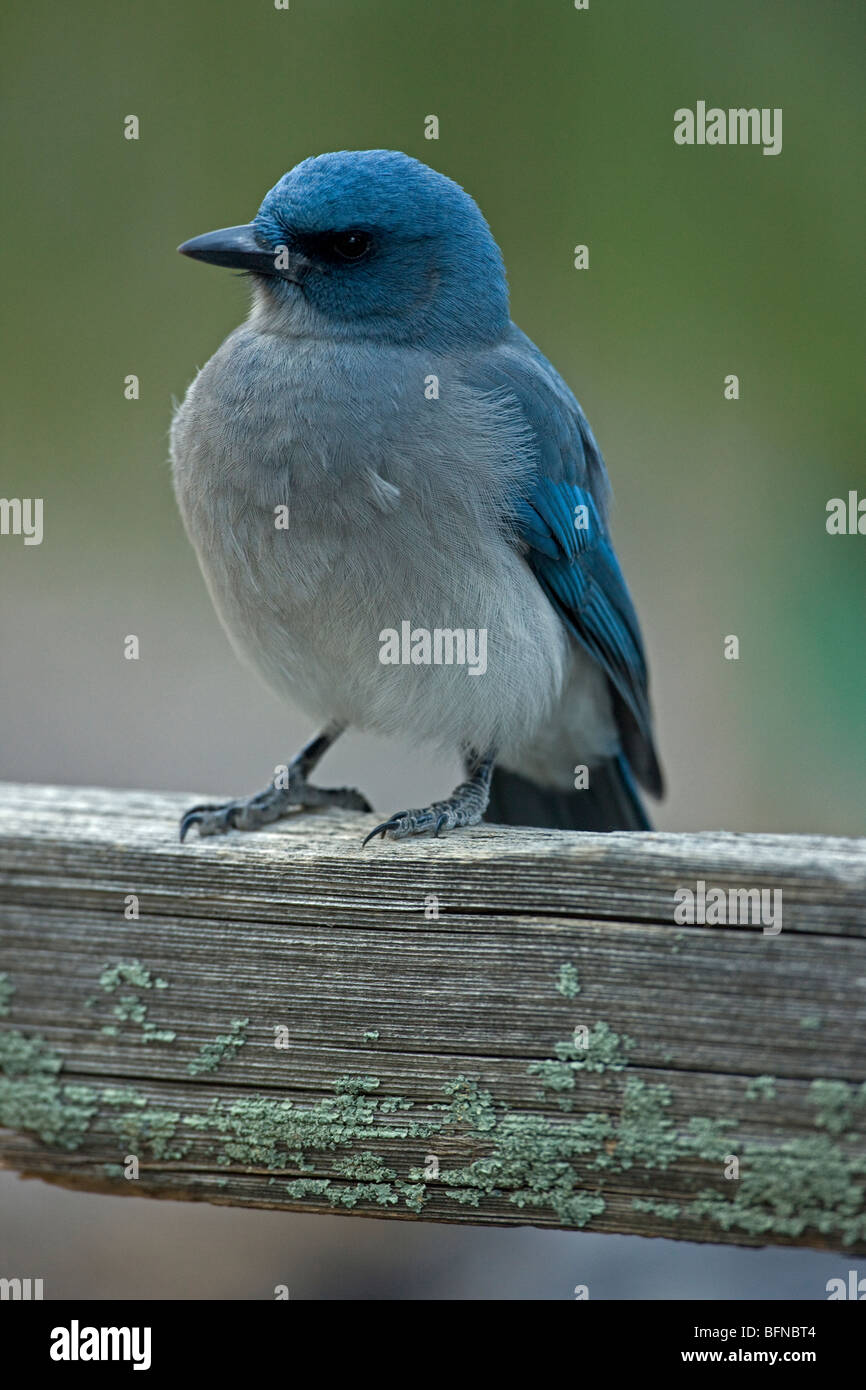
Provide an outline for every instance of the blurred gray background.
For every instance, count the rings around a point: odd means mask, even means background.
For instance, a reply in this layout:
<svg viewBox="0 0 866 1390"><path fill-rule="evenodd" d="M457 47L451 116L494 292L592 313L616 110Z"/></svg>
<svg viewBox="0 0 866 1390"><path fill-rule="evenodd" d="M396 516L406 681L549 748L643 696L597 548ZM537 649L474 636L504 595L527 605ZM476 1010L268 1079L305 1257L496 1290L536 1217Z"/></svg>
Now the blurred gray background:
<svg viewBox="0 0 866 1390"><path fill-rule="evenodd" d="M659 827L864 833L865 538L826 535L826 500L866 486L861 441L863 181L854 163L864 95L864 13L851 3L819 7L802 0L601 4L579 13L569 1L292 0L288 11L224 0L157 0L135 7L98 0L46 14L13 0L3 13L1 147L10 197L3 206L2 495L45 498L45 542L39 547L0 537L1 778L228 793L256 790L311 730L236 663L213 613L173 503L167 457L169 415L195 372L247 310L244 281L177 257L181 239L252 217L265 191L300 158L332 148L399 147L457 179L478 199L507 258L515 318L553 360L579 396L605 453L615 489L615 539L645 628L669 799L656 812ZM71 1194L4 1176L0 1180L0 1265L45 1278L48 1296L267 1297L283 1281L300 1297L566 1297L582 1282L598 1297L818 1297L845 1259L790 1251L747 1252L595 1236L252 1213ZM328 760L323 776L362 786L381 811L448 792L457 768L399 746L349 736ZM673 110L696 104L784 108L784 151L773 159L756 148L680 148L673 144ZM573 270L574 244L590 245L590 270ZM123 660L123 637L138 634L142 659ZM740 661L722 659L725 635L740 636ZM740 401L723 399L726 374L740 376ZM124 400L126 374L140 376L141 400ZM140 117L141 139L123 139L125 115ZM423 139L426 115L439 116L440 140Z"/></svg>

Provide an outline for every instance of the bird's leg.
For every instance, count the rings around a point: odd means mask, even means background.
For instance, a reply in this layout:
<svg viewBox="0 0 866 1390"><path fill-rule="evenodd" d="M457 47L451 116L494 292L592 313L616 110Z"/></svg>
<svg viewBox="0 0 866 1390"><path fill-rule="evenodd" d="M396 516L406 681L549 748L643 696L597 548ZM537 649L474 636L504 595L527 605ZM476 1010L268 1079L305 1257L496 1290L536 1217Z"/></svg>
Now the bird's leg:
<svg viewBox="0 0 866 1390"><path fill-rule="evenodd" d="M437 837L442 831L479 823L488 805L495 755L493 750L481 756L469 749L466 754L467 779L458 786L450 797L424 808L395 813L390 819L377 826L364 840L363 845L377 835L398 839L431 831Z"/></svg>
<svg viewBox="0 0 866 1390"><path fill-rule="evenodd" d="M197 825L200 837L226 833L229 829L254 830L280 819L294 810L330 806L368 812L372 809L361 793L351 788L319 788L308 783L306 779L345 727L338 723L331 723L299 752L282 775L278 777L263 791L246 799L237 799L221 805L200 805L189 809L181 819L180 830L181 842L192 825Z"/></svg>

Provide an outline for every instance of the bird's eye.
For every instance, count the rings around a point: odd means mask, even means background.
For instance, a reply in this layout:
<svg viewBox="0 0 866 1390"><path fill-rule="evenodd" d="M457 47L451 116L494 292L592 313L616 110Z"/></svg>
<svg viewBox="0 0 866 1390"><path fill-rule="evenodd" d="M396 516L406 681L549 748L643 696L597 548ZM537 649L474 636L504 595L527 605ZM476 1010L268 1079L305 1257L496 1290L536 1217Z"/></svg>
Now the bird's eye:
<svg viewBox="0 0 866 1390"><path fill-rule="evenodd" d="M366 232L355 230L350 230L333 234L330 243L330 248L337 258L348 261L357 261L364 257L369 251L371 244L371 238Z"/></svg>

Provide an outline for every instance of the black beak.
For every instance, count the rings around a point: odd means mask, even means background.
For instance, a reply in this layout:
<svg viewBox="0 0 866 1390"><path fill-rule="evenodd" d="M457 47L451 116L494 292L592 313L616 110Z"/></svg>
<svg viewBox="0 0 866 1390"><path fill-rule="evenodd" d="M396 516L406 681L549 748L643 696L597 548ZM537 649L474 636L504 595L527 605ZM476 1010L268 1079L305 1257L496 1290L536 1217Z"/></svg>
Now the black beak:
<svg viewBox="0 0 866 1390"><path fill-rule="evenodd" d="M187 241L177 248L181 254L220 266L240 269L273 276L282 274L275 263L279 253L275 250L264 246L257 239L253 224L225 228L202 235Z"/></svg>

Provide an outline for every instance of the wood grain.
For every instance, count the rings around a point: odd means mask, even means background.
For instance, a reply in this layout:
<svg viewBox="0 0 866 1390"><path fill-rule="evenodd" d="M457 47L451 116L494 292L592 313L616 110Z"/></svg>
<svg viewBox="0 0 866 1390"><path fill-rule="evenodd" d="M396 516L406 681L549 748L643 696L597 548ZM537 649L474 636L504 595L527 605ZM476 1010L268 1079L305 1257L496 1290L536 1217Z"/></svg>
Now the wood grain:
<svg viewBox="0 0 866 1390"><path fill-rule="evenodd" d="M444 838L360 847L375 818L328 813L292 818L265 832L178 844L177 818L194 796L12 785L0 787L0 1059L0 1162L19 1171L87 1188L248 1205L421 1219L573 1227L708 1241L866 1250L866 841L717 833L584 835L484 826ZM701 882L723 889L781 889L782 931L772 936L756 925L682 925L674 920L675 892ZM139 1176L122 1176L134 1155Z"/></svg>

